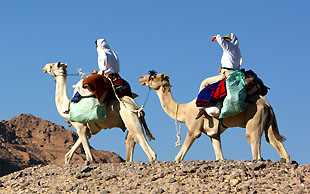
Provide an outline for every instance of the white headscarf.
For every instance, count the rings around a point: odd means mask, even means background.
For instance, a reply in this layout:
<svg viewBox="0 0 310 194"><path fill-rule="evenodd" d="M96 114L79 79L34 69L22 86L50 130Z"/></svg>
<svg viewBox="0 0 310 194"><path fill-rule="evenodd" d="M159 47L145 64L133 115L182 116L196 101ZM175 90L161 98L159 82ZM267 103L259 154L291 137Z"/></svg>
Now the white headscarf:
<svg viewBox="0 0 310 194"><path fill-rule="evenodd" d="M110 49L110 47L108 43L107 43L105 39L98 39L97 41L96 39L97 49L98 52L103 50L106 49Z"/></svg>

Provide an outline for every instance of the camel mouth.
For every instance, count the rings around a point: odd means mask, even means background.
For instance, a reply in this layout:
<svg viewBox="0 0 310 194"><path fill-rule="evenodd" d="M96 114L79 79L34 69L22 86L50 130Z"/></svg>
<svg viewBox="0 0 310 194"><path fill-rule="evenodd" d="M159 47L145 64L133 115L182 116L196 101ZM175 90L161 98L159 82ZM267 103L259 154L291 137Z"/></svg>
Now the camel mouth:
<svg viewBox="0 0 310 194"><path fill-rule="evenodd" d="M47 73L47 69L45 67L42 69L43 73Z"/></svg>
<svg viewBox="0 0 310 194"><path fill-rule="evenodd" d="M142 85L146 85L146 82L147 78L146 77L148 76L144 75L146 76L141 76L138 81L139 84Z"/></svg>

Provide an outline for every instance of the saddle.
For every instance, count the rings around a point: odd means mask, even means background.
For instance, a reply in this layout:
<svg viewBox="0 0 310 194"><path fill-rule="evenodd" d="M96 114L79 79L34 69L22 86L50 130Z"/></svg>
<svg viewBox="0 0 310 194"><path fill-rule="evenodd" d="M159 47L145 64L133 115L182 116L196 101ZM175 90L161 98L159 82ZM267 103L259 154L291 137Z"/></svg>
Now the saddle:
<svg viewBox="0 0 310 194"><path fill-rule="evenodd" d="M83 79L82 86L84 89L88 89L91 93L95 94L96 97L101 104L105 104L109 98L110 98L113 91L112 92L112 87L110 82L105 76L98 74L93 74L88 76Z"/></svg>
<svg viewBox="0 0 310 194"><path fill-rule="evenodd" d="M260 95L264 96L269 92L267 91L271 89L265 85L264 85L263 81L259 78L255 72L251 70L245 71L245 69L241 69L242 72L244 73L245 77L244 81L247 93L247 96Z"/></svg>
<svg viewBox="0 0 310 194"><path fill-rule="evenodd" d="M221 101L223 101L223 106L222 106L219 118L224 118L229 117L241 112L245 109L248 102L252 102L251 97L260 95L265 96L270 88L264 85L263 81L251 70L245 71L243 68L242 70L233 72L229 74L227 78L219 81L204 88L199 94L196 100L196 107L209 107L216 106ZM196 118L197 120L201 115L206 114L201 108ZM224 83L228 82L228 86ZM222 85L220 84L224 82Z"/></svg>
<svg viewBox="0 0 310 194"><path fill-rule="evenodd" d="M82 85L83 88L87 89L94 94L101 104L105 104L108 99L113 96L115 96L114 91L118 98L122 98L124 96L128 96L133 98L137 96L138 95L133 95L132 91L131 93L131 88L128 82L120 77L119 74L115 73L116 74L112 74L108 75L108 78L103 75L97 74L90 75L85 78L84 79Z"/></svg>

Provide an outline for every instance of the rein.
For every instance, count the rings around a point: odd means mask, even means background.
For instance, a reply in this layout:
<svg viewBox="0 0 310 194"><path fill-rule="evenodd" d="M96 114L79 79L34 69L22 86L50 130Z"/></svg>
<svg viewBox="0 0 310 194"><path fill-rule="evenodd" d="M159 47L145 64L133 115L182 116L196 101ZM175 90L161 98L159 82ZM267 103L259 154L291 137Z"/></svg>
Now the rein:
<svg viewBox="0 0 310 194"><path fill-rule="evenodd" d="M55 71L59 71L63 70L64 72L63 74L59 75L55 75L55 77L67 75L65 76L81 76L80 80L81 79L83 79L83 77L87 74L91 74L91 72L89 72L83 73L81 67L79 70L78 68L78 73L72 74L67 74L67 71L66 70L62 68L57 68L59 69L55 69L51 70L54 72Z"/></svg>

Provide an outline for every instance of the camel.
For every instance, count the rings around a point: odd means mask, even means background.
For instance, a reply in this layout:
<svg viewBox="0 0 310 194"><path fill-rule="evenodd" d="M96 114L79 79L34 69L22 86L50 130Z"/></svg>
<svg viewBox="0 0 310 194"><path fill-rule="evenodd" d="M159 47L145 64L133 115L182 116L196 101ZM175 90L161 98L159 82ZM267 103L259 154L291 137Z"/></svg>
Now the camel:
<svg viewBox="0 0 310 194"><path fill-rule="evenodd" d="M223 160L223 156L221 144L220 134L230 127L237 127L246 128L246 138L251 147L252 155L253 160L261 160L261 138L264 131L266 139L276 150L280 156L286 160L286 162L290 162L290 158L282 142L286 139L279 134L279 133L275 115L272 108L265 98L257 95L256 100L248 105L245 111L229 118L223 118L221 122L217 119L209 116L203 117L196 120L195 118L200 109L196 105L196 99L195 99L188 103L182 104L175 102L172 96L170 88L169 75L162 74L146 75L140 77L139 82L142 85L148 86L156 91L163 109L169 116L179 122L184 123L188 129L186 137L182 146L175 158L175 161L183 161L186 154L195 140L201 136L202 132L210 137L215 154L217 160Z"/></svg>
<svg viewBox="0 0 310 194"><path fill-rule="evenodd" d="M136 143L140 144L150 161L156 160L156 155L146 140L142 126L143 122L145 122L143 116L139 116L137 111L139 108L133 99L125 95L119 102L115 97L107 101L107 114L106 119L102 121L85 123L71 122L78 134L78 139L70 150L65 156L65 163L68 164L76 149L82 144L84 150L86 155L86 164L94 161L90 149L88 139L93 135L97 134L101 129L120 128L124 131L128 129L125 141L126 145L126 162L132 162L134 149ZM49 63L44 66L43 72L49 74L55 78L56 84L55 99L57 110L62 117L68 120L70 115L63 113L68 108L68 104L71 103L67 95L67 85L66 80L67 76L66 72L67 64L63 64L62 62L57 62L55 63ZM147 135L150 139L154 139L146 127L145 129Z"/></svg>

